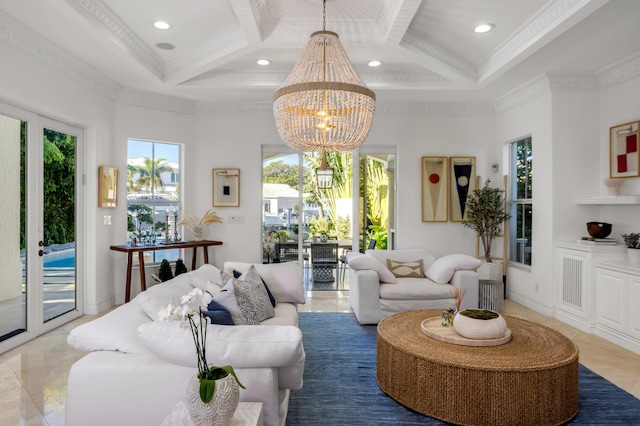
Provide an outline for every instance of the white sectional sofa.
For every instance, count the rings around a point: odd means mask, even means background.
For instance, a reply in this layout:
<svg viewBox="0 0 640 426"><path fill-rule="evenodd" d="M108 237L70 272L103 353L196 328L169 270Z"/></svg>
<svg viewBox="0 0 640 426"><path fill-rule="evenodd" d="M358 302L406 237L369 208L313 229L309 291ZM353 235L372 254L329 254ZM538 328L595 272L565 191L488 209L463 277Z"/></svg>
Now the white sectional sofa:
<svg viewBox="0 0 640 426"><path fill-rule="evenodd" d="M347 255L348 265L350 269L349 298L351 306L360 324L376 324L389 315L410 310L455 308L454 287L467 290L462 301L461 309L477 308L479 300L479 280L476 270L481 264L479 259L460 254L447 255L437 259L425 249L407 249L403 250L366 250L365 254L353 252ZM412 269L402 265L406 263L422 263L422 277L396 277L388 267L388 259L397 267L398 274Z"/></svg>
<svg viewBox="0 0 640 426"><path fill-rule="evenodd" d="M205 265L198 269L152 287L141 293L134 299L99 318L77 327L70 332L68 343L77 349L90 352L71 367L67 385L66 426L160 425L179 401L186 401L187 382L197 373L196 356L190 331L175 324L156 321L158 310L196 287L205 289L220 279L220 271L211 265ZM301 274L297 262L254 266L266 283L276 301L275 316L257 325L208 325L207 358L213 365L232 365L246 389L240 389L240 401L263 403L263 423L268 426L284 426L288 409L289 393L302 387L305 358L301 332L298 327L297 304L305 301ZM224 266L226 272L230 267L244 273L250 264L226 262Z"/></svg>

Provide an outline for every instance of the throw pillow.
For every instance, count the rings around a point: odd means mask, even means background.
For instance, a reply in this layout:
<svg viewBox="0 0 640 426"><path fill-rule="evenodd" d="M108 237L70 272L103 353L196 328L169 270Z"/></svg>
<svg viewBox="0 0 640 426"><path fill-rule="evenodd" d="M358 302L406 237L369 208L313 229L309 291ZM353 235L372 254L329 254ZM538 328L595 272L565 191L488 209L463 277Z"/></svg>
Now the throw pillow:
<svg viewBox="0 0 640 426"><path fill-rule="evenodd" d="M275 311L269 299L268 295L260 277L252 265L238 280L223 272L221 275L223 282L232 283L235 296L241 317L247 325L257 325L261 322L275 315Z"/></svg>
<svg viewBox="0 0 640 426"><path fill-rule="evenodd" d="M474 257L462 254L450 254L439 258L427 269L426 276L438 284L448 284L457 270L476 270L481 265L481 261Z"/></svg>
<svg viewBox="0 0 640 426"><path fill-rule="evenodd" d="M350 256L348 253L347 258L349 268L356 270L373 270L377 272L380 282L389 283L396 283L396 278L382 262L373 257L365 255L358 255Z"/></svg>
<svg viewBox="0 0 640 426"><path fill-rule="evenodd" d="M229 311L225 309L222 305L212 300L209 304L206 311L202 311L202 315L209 318L211 324L228 325L235 325L235 324Z"/></svg>
<svg viewBox="0 0 640 426"><path fill-rule="evenodd" d="M305 296L302 275L298 262L283 262L285 263L261 264L253 264L256 271L267 284L277 303L284 303L305 304ZM252 264L240 262L234 262L226 261L223 268L226 271L235 269L241 272L245 272Z"/></svg>
<svg viewBox="0 0 640 426"><path fill-rule="evenodd" d="M213 297L213 301L217 302L221 306L229 312L235 325L245 325L247 324L240 313L240 309L234 293L234 286L232 281L223 281L226 283L220 292ZM230 277L222 271L221 276L223 280L225 276Z"/></svg>
<svg viewBox="0 0 640 426"><path fill-rule="evenodd" d="M276 305L276 301L269 288L266 283L262 277L260 277L263 284L268 295L270 301L273 307L277 306ZM233 268L232 274L233 272L233 277L237 279L241 277L242 273L234 269Z"/></svg>
<svg viewBox="0 0 640 426"><path fill-rule="evenodd" d="M396 278L423 278L424 276L423 263L422 259L407 262L403 262L387 259L387 267Z"/></svg>

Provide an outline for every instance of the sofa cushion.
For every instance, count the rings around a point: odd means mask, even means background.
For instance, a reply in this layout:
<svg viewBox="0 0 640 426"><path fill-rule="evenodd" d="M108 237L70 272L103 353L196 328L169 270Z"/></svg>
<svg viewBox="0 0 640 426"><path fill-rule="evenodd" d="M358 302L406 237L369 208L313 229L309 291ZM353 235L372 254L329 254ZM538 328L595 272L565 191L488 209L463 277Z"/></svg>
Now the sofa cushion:
<svg viewBox="0 0 640 426"><path fill-rule="evenodd" d="M190 292L193 288L190 279L186 276L189 274L182 274L175 278L165 282L151 286L146 290L138 294L134 300L137 300L143 310L151 320L158 320L159 313L165 311L169 303L173 303L174 305L178 305L181 297Z"/></svg>
<svg viewBox="0 0 640 426"><path fill-rule="evenodd" d="M438 284L426 278L398 278L396 284L380 284L380 298L394 300L417 300L440 299L449 299L453 297L452 289L454 287L450 285L444 285Z"/></svg>
<svg viewBox="0 0 640 426"><path fill-rule="evenodd" d="M225 309L222 305L213 300L209 303L206 311L202 311L202 315L208 317L211 324L230 325L235 325L235 324L229 311Z"/></svg>
<svg viewBox="0 0 640 426"><path fill-rule="evenodd" d="M304 304L305 300L302 276L298 262L283 262L285 263L265 264L254 264L255 270L262 278L268 286L277 303L288 303ZM243 273L253 264L240 262L230 262L228 261L224 263L224 271L232 273L234 269Z"/></svg>
<svg viewBox="0 0 640 426"><path fill-rule="evenodd" d="M439 284L449 283L457 270L475 270L481 265L481 261L474 257L462 254L450 254L439 258L427 269L426 273L427 277Z"/></svg>
<svg viewBox="0 0 640 426"><path fill-rule="evenodd" d="M151 321L138 302L137 296L130 302L120 306L104 315L91 321L73 328L70 332L67 339L68 344L81 351L116 351L141 354L148 353L148 349L138 340L137 331L138 326Z"/></svg>
<svg viewBox="0 0 640 426"><path fill-rule="evenodd" d="M221 274L221 278L223 282L233 282L234 294L242 317L245 323L249 325L256 325L265 320L274 316L274 309L269 299L267 292L260 276L256 271L253 265L248 268L248 270L237 279L223 272Z"/></svg>
<svg viewBox="0 0 640 426"><path fill-rule="evenodd" d="M213 296L213 300L223 308L229 312L235 325L246 325L245 319L241 314L237 299L235 295L234 284L235 280L231 281L227 281L222 290ZM224 277L225 273L220 274Z"/></svg>
<svg viewBox="0 0 640 426"><path fill-rule="evenodd" d="M386 264L387 259L390 259L401 262L413 261L419 259L423 259L423 267L426 271L435 261L435 257L429 253L426 249L408 249L386 250L373 250L367 249L364 254L374 257L384 264Z"/></svg>
<svg viewBox="0 0 640 426"><path fill-rule="evenodd" d="M422 259L417 260L408 262L401 262L389 259L387 259L387 267L396 278L407 277L420 278L424 277L423 263Z"/></svg>
<svg viewBox="0 0 640 426"><path fill-rule="evenodd" d="M376 258L359 253L349 252L347 255L347 263L350 268L356 270L373 270L377 272L380 282L389 283L396 283L396 276L381 262Z"/></svg>
<svg viewBox="0 0 640 426"><path fill-rule="evenodd" d="M231 365L235 368L283 367L295 364L305 358L302 342L302 332L295 326L271 326L267 325L253 326L239 326L231 327L219 325L208 325L206 346L207 362L216 365ZM142 324L137 330L139 338L148 350L160 358L173 364L196 368L197 362L192 334L189 328L183 328L179 322L171 322L167 323L155 321Z"/></svg>

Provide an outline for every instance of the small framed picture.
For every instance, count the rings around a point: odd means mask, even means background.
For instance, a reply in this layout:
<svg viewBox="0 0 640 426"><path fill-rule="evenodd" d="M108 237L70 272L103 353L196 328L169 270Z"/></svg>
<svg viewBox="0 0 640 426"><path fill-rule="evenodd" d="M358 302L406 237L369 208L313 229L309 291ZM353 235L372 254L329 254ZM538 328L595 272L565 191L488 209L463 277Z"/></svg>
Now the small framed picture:
<svg viewBox="0 0 640 426"><path fill-rule="evenodd" d="M460 222L464 220L467 197L475 188L476 178L475 161L475 157L450 157L450 174L451 178L450 193L450 222Z"/></svg>
<svg viewBox="0 0 640 426"><path fill-rule="evenodd" d="M610 128L610 178L617 178L636 177L640 176L639 158L639 129L640 121L636 121L615 126Z"/></svg>
<svg viewBox="0 0 640 426"><path fill-rule="evenodd" d="M422 162L422 194L421 198L422 204L422 222L447 222L448 166L447 157L435 156L425 156L421 158Z"/></svg>
<svg viewBox="0 0 640 426"><path fill-rule="evenodd" d="M115 168L107 166L99 166L99 177L98 200L98 207L105 208L117 208L117 192L118 170Z"/></svg>
<svg viewBox="0 0 640 426"><path fill-rule="evenodd" d="M240 204L240 173L238 168L214 168L212 171L212 177L213 199L212 205L215 207L238 207Z"/></svg>

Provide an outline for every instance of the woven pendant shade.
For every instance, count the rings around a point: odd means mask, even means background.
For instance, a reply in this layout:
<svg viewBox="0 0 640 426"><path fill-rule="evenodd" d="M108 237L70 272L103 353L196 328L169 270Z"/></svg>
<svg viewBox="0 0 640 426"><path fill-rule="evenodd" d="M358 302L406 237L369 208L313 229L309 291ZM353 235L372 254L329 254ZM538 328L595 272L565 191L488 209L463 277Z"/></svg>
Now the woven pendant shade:
<svg viewBox="0 0 640 426"><path fill-rule="evenodd" d="M336 33L324 30L312 33L310 40L304 52L282 87L274 93L274 113L278 132L286 144L297 150L334 152L352 150L364 142L372 125L375 108L375 93L367 88L355 71L342 46Z"/></svg>

